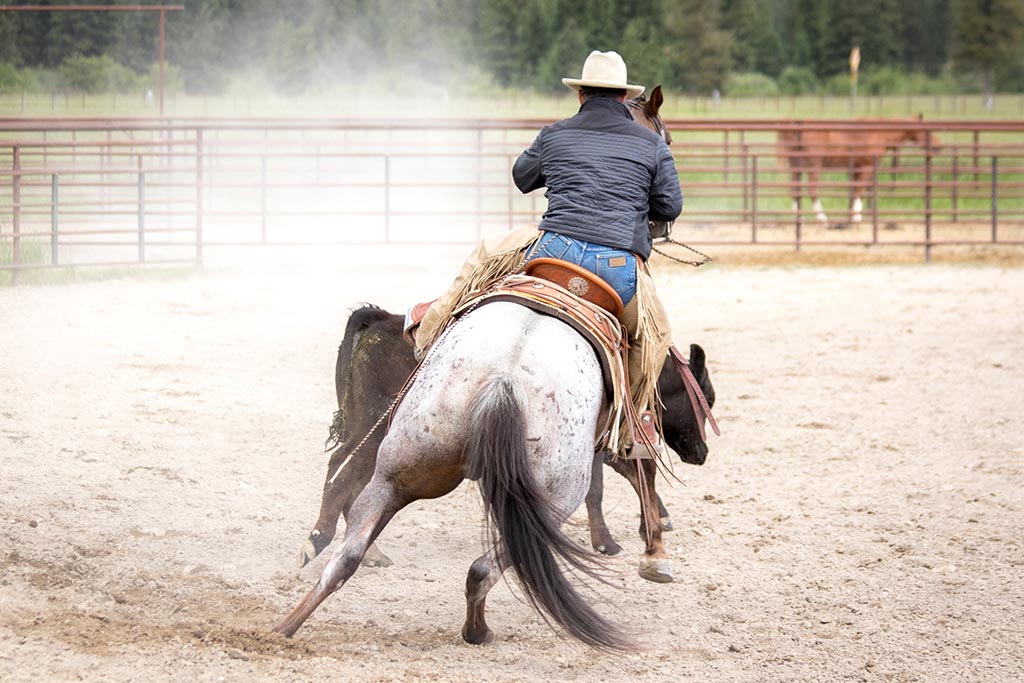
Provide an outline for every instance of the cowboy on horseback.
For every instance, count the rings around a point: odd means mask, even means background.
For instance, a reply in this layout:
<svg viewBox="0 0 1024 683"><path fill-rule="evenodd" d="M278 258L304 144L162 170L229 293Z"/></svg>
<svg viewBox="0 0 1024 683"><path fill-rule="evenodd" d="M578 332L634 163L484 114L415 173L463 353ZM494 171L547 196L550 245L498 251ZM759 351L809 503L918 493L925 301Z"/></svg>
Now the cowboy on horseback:
<svg viewBox="0 0 1024 683"><path fill-rule="evenodd" d="M513 230L494 241L482 243L466 262L449 291L430 305L421 321L413 310L407 321L408 332L415 330L416 357L421 357L440 334L454 311L485 286L538 258L552 258L573 263L599 276L615 290L625 308L621 320L629 336L628 369L630 398L646 437L635 438L630 424L625 422L618 439L620 453L640 452L647 443L661 450L657 381L671 341L669 322L654 287L647 262L652 250L651 222L671 222L680 215L683 199L674 161L664 137L634 122L624 102L643 93L645 87L628 83L626 65L618 53L593 51L585 61L580 79L564 78L562 83L577 92L581 107L575 116L545 127L515 162L512 173L514 182L524 194L546 186L548 205L537 229Z"/></svg>

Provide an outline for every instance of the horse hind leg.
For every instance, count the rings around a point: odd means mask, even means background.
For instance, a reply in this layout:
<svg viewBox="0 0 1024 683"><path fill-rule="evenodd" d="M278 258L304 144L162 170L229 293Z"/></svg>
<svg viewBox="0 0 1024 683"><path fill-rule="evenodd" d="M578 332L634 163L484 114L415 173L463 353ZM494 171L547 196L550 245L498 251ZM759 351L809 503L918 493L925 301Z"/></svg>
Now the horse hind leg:
<svg viewBox="0 0 1024 683"><path fill-rule="evenodd" d="M642 506L641 513L640 535L647 545L639 561L638 574L646 580L658 583L669 583L674 581L674 572L670 558L663 544L662 535L663 529L660 517L653 512L656 507L661 509L655 489L655 477L657 470L654 460L640 460L640 470L635 484L638 493L645 502ZM643 487L639 486L642 477Z"/></svg>
<svg viewBox="0 0 1024 683"><path fill-rule="evenodd" d="M322 572L316 584L286 617L273 630L290 638L326 598L345 583L355 573L368 548L390 520L408 501L401 499L390 484L373 480L354 503L342 546L336 551Z"/></svg>
<svg viewBox="0 0 1024 683"><path fill-rule="evenodd" d="M860 223L862 222L863 202L861 196L855 196L852 202L851 213L851 221L856 224Z"/></svg>
<svg viewBox="0 0 1024 683"><path fill-rule="evenodd" d="M466 585L467 615L462 631L462 637L467 643L479 645L494 641L494 635L485 620L486 596L508 566L508 562L503 552L502 545L498 543L472 564L467 575Z"/></svg>
<svg viewBox="0 0 1024 683"><path fill-rule="evenodd" d="M818 194L818 187L820 176L820 171L809 171L807 175L810 194L813 202L812 207L815 213L817 220L824 225L828 225L828 218L824 210L822 203Z"/></svg>
<svg viewBox="0 0 1024 683"><path fill-rule="evenodd" d="M863 204L862 198L870 176L872 169L864 170L859 169L855 172L853 185L854 189L854 195L851 201L851 223L858 224L862 222Z"/></svg>

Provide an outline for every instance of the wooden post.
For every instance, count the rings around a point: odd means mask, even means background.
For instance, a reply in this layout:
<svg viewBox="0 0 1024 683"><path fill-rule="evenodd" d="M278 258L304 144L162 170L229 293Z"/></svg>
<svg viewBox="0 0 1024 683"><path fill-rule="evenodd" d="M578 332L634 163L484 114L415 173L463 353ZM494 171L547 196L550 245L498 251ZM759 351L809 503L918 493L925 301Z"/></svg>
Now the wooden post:
<svg viewBox="0 0 1024 683"><path fill-rule="evenodd" d="M391 226L390 203L390 156L384 155L384 195L385 243L390 243L390 230Z"/></svg>
<svg viewBox="0 0 1024 683"><path fill-rule="evenodd" d="M925 262L931 262L932 240L932 131L926 131L925 159Z"/></svg>
<svg viewBox="0 0 1024 683"><path fill-rule="evenodd" d="M978 130L973 131L973 156L974 178L975 187L979 182L980 176L978 171L980 163L979 158L979 138L980 134Z"/></svg>
<svg viewBox="0 0 1024 683"><path fill-rule="evenodd" d="M204 238L203 229L203 224L204 212L203 208L204 196L204 153L203 129L197 127L196 134L196 168L195 172L196 176L196 206L195 210L196 240L196 258L201 264L203 259L203 242Z"/></svg>
<svg viewBox="0 0 1024 683"><path fill-rule="evenodd" d="M145 261L145 175L143 163L143 156L138 154L137 193L137 213L138 217L137 222L138 260L140 263Z"/></svg>
<svg viewBox="0 0 1024 683"><path fill-rule="evenodd" d="M54 173L51 177L51 262L54 266L58 265L58 174Z"/></svg>
<svg viewBox="0 0 1024 683"><path fill-rule="evenodd" d="M508 229L512 231L514 223L514 204L513 183L507 183L508 215ZM517 157L515 157L509 154L508 161L509 174L505 177L511 177L511 170Z"/></svg>
<svg viewBox="0 0 1024 683"><path fill-rule="evenodd" d="M953 182L952 187L952 220L955 224L958 220L958 146L953 146L952 169L952 178Z"/></svg>
<svg viewBox="0 0 1024 683"><path fill-rule="evenodd" d="M13 145L12 206L13 211L12 222L13 239L12 244L12 262L15 267L21 264L21 240L20 236L21 228L21 148L17 145ZM12 282L17 283L18 271L16 269L12 275Z"/></svg>
<svg viewBox="0 0 1024 683"><path fill-rule="evenodd" d="M879 217L878 194L878 157L876 154L872 161L871 197L872 207L872 244L878 244Z"/></svg>
<svg viewBox="0 0 1024 683"><path fill-rule="evenodd" d="M998 225L998 159L994 154L991 159L991 239L994 244L998 241L997 231Z"/></svg>
<svg viewBox="0 0 1024 683"><path fill-rule="evenodd" d="M757 244L757 239L758 217L757 194L757 176L758 160L756 155L751 158L752 170L751 199L751 223L752 229L751 238L751 242Z"/></svg>
<svg viewBox="0 0 1024 683"><path fill-rule="evenodd" d="M744 144L742 148L741 164L743 201L743 219L746 220L749 215L749 183L748 164L749 148Z"/></svg>
<svg viewBox="0 0 1024 683"><path fill-rule="evenodd" d="M261 157L260 199L261 215L261 244L267 244L267 158L265 152Z"/></svg>

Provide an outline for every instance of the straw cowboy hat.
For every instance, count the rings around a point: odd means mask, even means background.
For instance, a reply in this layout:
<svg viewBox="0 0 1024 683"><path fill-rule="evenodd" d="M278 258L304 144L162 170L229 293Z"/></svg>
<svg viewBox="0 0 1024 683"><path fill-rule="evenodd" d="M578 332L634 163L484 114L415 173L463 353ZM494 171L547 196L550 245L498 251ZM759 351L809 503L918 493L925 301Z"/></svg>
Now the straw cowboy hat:
<svg viewBox="0 0 1024 683"><path fill-rule="evenodd" d="M646 90L644 86L628 84L626 64L620 55L615 51L602 52L594 50L590 53L583 66L581 79L563 78L561 83L574 90L579 90L582 86L613 89L624 89L628 98L636 98Z"/></svg>

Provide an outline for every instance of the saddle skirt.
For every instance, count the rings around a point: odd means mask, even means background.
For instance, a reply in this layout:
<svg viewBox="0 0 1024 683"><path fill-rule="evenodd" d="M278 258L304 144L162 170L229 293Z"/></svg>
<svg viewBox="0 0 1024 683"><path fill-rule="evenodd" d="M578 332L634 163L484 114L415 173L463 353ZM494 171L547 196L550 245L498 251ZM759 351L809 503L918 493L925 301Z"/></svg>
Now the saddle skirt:
<svg viewBox="0 0 1024 683"><path fill-rule="evenodd" d="M551 281L527 275L512 274L455 310L452 316L453 321L474 308L498 301L513 302L558 319L572 327L591 344L600 363L606 394L610 402L610 410L599 418L595 444L616 450L620 426L625 417L624 403L629 401L629 386L626 373L625 354L628 347L627 337L621 323L605 309L584 300Z"/></svg>

